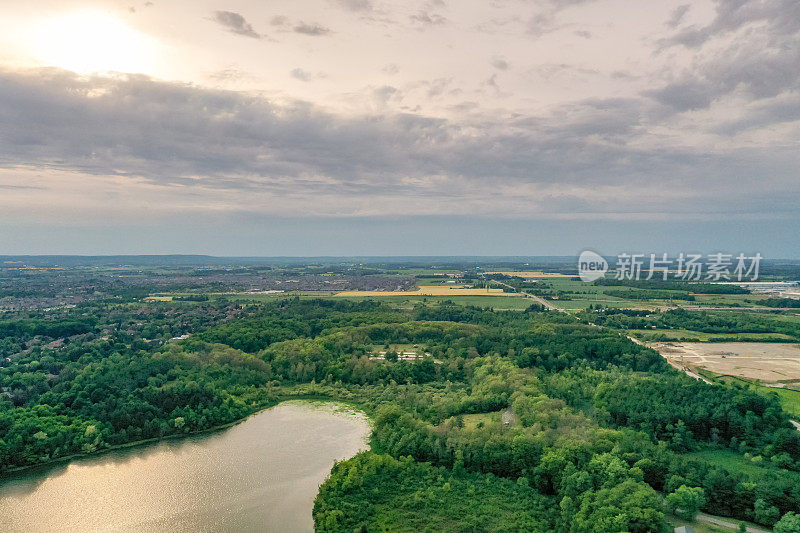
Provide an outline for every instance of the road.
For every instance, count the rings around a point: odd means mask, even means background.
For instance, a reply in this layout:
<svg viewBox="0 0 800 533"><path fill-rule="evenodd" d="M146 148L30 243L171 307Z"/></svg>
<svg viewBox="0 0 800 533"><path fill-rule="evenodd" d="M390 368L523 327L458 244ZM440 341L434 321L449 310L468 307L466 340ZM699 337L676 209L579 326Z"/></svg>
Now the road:
<svg viewBox="0 0 800 533"><path fill-rule="evenodd" d="M729 528L733 530L738 530L739 525L735 523L730 522L702 513L698 513L695 518L697 521L702 521ZM770 533L770 530L767 530L751 526L747 526L747 533Z"/></svg>
<svg viewBox="0 0 800 533"><path fill-rule="evenodd" d="M554 311L558 311L567 312L563 310L556 307L548 302L542 298L527 292L522 291L518 291L518 294L531 299L544 306L547 310ZM516 291L516 289L510 285L496 280L491 280L498 284Z"/></svg>

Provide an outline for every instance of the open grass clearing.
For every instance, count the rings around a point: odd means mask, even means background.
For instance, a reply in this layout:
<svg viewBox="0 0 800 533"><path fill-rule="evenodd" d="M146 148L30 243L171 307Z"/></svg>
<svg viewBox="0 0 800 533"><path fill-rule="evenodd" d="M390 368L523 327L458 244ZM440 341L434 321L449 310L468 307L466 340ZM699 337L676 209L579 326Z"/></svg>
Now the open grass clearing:
<svg viewBox="0 0 800 533"><path fill-rule="evenodd" d="M797 387L798 383L789 383L785 388L773 387L768 387L756 382L746 380L732 376L724 376L711 375L711 377L717 381L728 383L738 383L744 385L749 385L752 389L761 394L776 394L780 399L782 408L795 419L800 419L800 391L790 387ZM704 374L708 377L710 374Z"/></svg>
<svg viewBox="0 0 800 533"><path fill-rule="evenodd" d="M647 342L745 342L749 343L754 342L770 343L785 340L791 342L795 341L794 337L779 333L710 333L684 329L664 329L655 328L651 329L629 329L627 333Z"/></svg>
<svg viewBox="0 0 800 533"><path fill-rule="evenodd" d="M696 459L712 465L724 468L730 472L746 474L755 480L764 476L773 467L769 459L757 457L755 458L748 458L743 455L733 451L725 449L709 449L685 454L686 459Z"/></svg>

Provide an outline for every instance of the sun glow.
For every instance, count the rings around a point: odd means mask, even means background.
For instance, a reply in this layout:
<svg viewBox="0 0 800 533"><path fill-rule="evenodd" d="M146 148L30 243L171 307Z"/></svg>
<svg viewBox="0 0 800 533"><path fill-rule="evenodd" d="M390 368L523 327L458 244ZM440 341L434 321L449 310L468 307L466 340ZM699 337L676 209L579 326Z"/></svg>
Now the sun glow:
<svg viewBox="0 0 800 533"><path fill-rule="evenodd" d="M152 39L132 29L119 19L100 13L81 13L50 19L42 22L34 33L33 53L38 62L84 74L103 72L145 73L152 65L155 58L155 45Z"/></svg>

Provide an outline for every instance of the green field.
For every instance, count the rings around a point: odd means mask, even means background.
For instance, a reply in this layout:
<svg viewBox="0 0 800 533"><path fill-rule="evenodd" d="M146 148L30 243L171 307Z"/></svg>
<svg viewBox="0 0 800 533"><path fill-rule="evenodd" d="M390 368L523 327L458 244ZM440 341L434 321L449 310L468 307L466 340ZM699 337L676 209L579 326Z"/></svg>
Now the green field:
<svg viewBox="0 0 800 533"><path fill-rule="evenodd" d="M771 464L768 459L764 459L760 462L754 462L739 453L724 449L710 449L701 451L687 453L685 457L697 459L712 465L724 468L731 472L742 473L750 476L754 479L759 479L767 473L766 466L767 470Z"/></svg>
<svg viewBox="0 0 800 533"><path fill-rule="evenodd" d="M797 342L794 338L788 335L777 333L709 333L685 329L629 329L627 333L641 340L651 342L669 341L684 342L779 342L785 341L792 342Z"/></svg>
<svg viewBox="0 0 800 533"><path fill-rule="evenodd" d="M800 420L800 391L783 388L767 387L732 376L712 376L716 380L728 383L736 383L749 385L755 391L762 394L777 394L781 401L782 408L793 417ZM712 373L705 372L704 375Z"/></svg>
<svg viewBox="0 0 800 533"><path fill-rule="evenodd" d="M283 293L261 294L235 293L230 293L214 295L215 296L227 299L233 301L247 301L260 302L283 298L297 297L304 298L319 298L333 296L338 291L288 291Z"/></svg>
<svg viewBox="0 0 800 533"><path fill-rule="evenodd" d="M351 300L378 299L382 302L386 302L403 307L409 307L418 302L439 303L447 301L451 301L459 305L467 305L491 308L497 310L525 310L531 305L537 303L532 300L521 296L425 296L387 296L378 297L372 296L356 297L358 296L347 296L337 297L337 299Z"/></svg>
<svg viewBox="0 0 800 533"><path fill-rule="evenodd" d="M493 424L500 424L502 412L497 410L496 412L472 414L467 414L463 415L464 428L469 429L476 429L480 423L480 427L489 426Z"/></svg>
<svg viewBox="0 0 800 533"><path fill-rule="evenodd" d="M681 295L686 295L687 291L661 291L667 294L671 293L675 295L674 299L669 297L640 299L636 298L629 298L613 295L613 292L630 291L632 296L647 290L633 287L609 286L595 285L570 278L538 278L542 289L526 289L535 294L541 291L560 291L559 299L550 301L557 307L568 310L575 310L584 309L591 305L600 305L613 308L654 309L665 306L692 307L719 307L746 308L759 305L755 301L765 298L761 295L745 294L693 294L694 300L679 299Z"/></svg>
<svg viewBox="0 0 800 533"><path fill-rule="evenodd" d="M357 301L367 299L374 299L403 307L410 307L419 302L436 303L451 301L459 305L468 305L482 307L486 307L497 310L524 310L537 302L522 296L486 296L478 295L460 296L456 295L438 296L416 296L402 295L392 296L390 291L384 296L377 297L373 295L357 296L341 296L336 299ZM310 298L323 298L335 295L338 291L288 291L281 293L261 294L239 293L200 293L174 292L154 293L150 296L184 296L206 294L212 299L225 299L230 301L247 302L263 302L277 299L299 297L303 299ZM196 302L180 302L184 303L198 303Z"/></svg>
<svg viewBox="0 0 800 533"><path fill-rule="evenodd" d="M572 297L568 300L559 299L555 300L548 298L545 299L557 308L569 311L572 310L581 310L589 308L592 305L596 307L601 306L611 308L638 309L645 310L655 310L666 305L663 302L659 303L643 301L638 301L619 299L603 295L599 295L599 297L588 297L582 298L576 297Z"/></svg>

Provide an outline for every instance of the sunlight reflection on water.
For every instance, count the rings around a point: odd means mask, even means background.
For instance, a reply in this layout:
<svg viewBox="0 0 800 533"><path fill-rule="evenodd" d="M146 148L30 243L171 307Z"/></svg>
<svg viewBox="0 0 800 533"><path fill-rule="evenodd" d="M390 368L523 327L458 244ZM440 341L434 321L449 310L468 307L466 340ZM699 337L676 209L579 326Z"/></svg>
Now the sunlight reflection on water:
<svg viewBox="0 0 800 533"><path fill-rule="evenodd" d="M311 511L318 486L328 474L334 461L345 459L366 448L369 427L363 414L342 411L330 405L292 402L282 404L253 416L242 423L218 433L116 452L17 477L0 484L0 531L40 532L99 531L312 531Z"/></svg>

